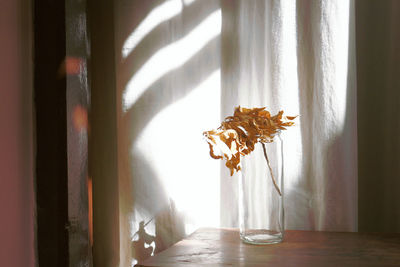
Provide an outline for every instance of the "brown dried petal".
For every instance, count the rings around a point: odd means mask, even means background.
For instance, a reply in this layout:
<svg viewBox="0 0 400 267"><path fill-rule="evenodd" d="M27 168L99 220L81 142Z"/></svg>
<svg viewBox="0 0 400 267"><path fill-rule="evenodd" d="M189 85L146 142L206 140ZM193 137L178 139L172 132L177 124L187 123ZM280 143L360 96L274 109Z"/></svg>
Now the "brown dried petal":
<svg viewBox="0 0 400 267"><path fill-rule="evenodd" d="M257 142L266 143L273 142L274 137L280 130L284 130L288 127L294 125L292 121L298 116L289 116L283 117L283 111L279 111L276 115L271 117L271 114L264 107L251 109L239 107L235 108L234 115L226 117L217 131L212 130L203 133L208 140L210 148L210 156L216 159L220 159L224 157L215 155L213 149L213 145L217 145L215 138L219 138L229 149L231 155L223 154L226 161L226 165L230 170L232 176L235 170L240 171L240 164L241 156L247 155L254 150L255 145ZM235 147L231 146L234 142Z"/></svg>

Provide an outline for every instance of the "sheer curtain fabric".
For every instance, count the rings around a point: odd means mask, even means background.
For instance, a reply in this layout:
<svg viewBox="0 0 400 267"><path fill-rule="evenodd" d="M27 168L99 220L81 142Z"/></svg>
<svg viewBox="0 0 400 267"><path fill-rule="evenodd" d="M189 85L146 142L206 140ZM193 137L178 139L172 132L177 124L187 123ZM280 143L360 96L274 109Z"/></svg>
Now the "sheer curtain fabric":
<svg viewBox="0 0 400 267"><path fill-rule="evenodd" d="M289 115L299 115L296 126L283 134L284 145L286 229L345 231L357 231L357 179L356 96L354 38L354 0L257 1L241 0L205 1L201 0L137 1L117 0L115 4L115 24L118 114L119 226L120 238L120 265L126 266L149 254L149 250L137 250L139 236L148 238L147 246L155 247L153 253L164 249L201 226L237 227L237 177L231 177L223 164L210 158L207 145L201 137L202 131L218 127L221 119L231 114L236 106L253 107L265 106L273 113L283 110Z"/></svg>

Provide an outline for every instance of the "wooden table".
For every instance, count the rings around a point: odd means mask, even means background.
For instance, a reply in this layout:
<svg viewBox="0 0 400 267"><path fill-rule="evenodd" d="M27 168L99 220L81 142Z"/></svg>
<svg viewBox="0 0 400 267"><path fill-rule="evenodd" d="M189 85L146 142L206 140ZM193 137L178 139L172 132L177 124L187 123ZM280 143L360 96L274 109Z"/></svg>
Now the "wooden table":
<svg viewBox="0 0 400 267"><path fill-rule="evenodd" d="M168 249L148 259L139 266L163 266L167 267L194 266L309 266L313 267L320 266L400 266L400 234L323 232L307 231L286 231L284 242L277 244L260 246L244 244L240 241L238 229L200 229L185 239L177 243Z"/></svg>

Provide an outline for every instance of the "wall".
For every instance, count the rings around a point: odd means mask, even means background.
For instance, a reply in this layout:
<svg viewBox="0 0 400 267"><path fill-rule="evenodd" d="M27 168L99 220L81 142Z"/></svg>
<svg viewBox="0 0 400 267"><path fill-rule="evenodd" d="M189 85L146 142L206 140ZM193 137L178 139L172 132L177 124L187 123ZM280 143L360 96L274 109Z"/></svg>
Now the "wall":
<svg viewBox="0 0 400 267"><path fill-rule="evenodd" d="M95 267L108 267L125 266L119 264L119 218L118 207L117 150L116 105L115 70L114 61L114 36L113 11L114 1L104 0L88 0L88 11L91 52L89 69L91 80L90 84L91 98L89 120L90 124L89 143L89 173L93 180L93 262Z"/></svg>
<svg viewBox="0 0 400 267"><path fill-rule="evenodd" d="M398 117L400 110L400 52L400 32L398 28L400 21L400 2L395 0L388 0L384 1L356 1L357 76L358 100L358 136L359 178L358 182L359 196L359 231L400 232L400 167L399 163L400 151L400 125Z"/></svg>
<svg viewBox="0 0 400 267"><path fill-rule="evenodd" d="M0 266L24 267L35 266L34 231L34 205L33 180L33 159L32 100L32 80L31 25L31 1L21 0L0 0L0 7L0 108L0 245Z"/></svg>

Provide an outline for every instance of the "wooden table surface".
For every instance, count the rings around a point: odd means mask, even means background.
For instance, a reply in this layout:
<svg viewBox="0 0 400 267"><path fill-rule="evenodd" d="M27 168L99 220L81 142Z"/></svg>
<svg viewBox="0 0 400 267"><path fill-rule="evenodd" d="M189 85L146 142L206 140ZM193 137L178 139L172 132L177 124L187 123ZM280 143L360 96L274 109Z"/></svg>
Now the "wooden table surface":
<svg viewBox="0 0 400 267"><path fill-rule="evenodd" d="M260 246L245 244L240 241L238 229L206 229L198 230L187 238L177 243L168 249L146 260L138 266L177 266L264 266L309 266L313 267L320 266L400 266L400 234L362 233L325 232L307 231L286 231L284 241L278 244Z"/></svg>

